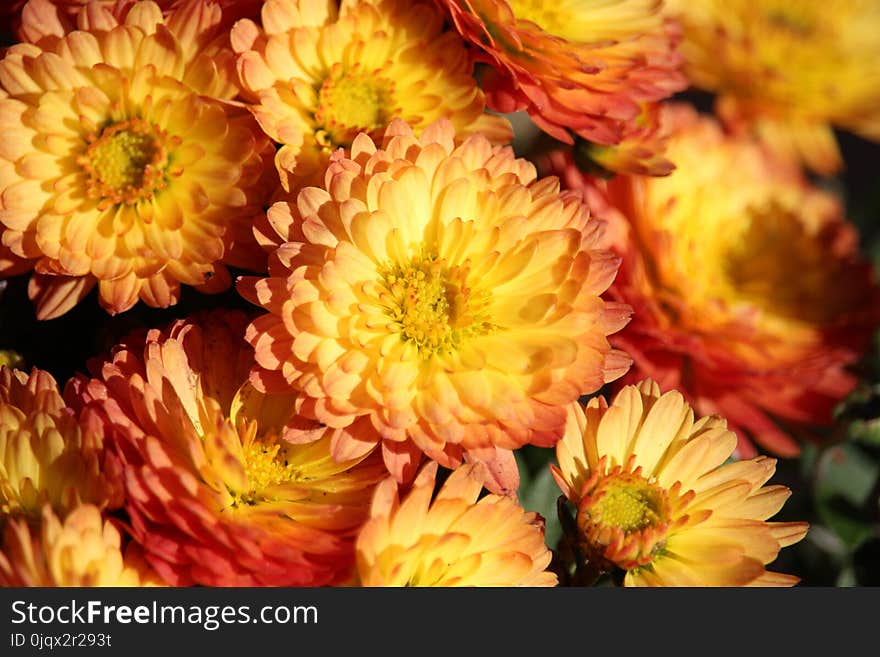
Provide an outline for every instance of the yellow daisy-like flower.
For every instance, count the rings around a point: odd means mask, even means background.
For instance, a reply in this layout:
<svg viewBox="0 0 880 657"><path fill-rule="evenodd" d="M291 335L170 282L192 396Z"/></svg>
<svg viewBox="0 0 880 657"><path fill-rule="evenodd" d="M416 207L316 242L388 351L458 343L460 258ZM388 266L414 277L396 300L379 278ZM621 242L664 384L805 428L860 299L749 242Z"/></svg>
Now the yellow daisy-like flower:
<svg viewBox="0 0 880 657"><path fill-rule="evenodd" d="M355 138L350 157L336 153L328 170L326 188L307 187L299 195L297 205L278 203L268 217L283 242L270 259L270 278L241 278L239 288L244 297L270 311L250 324L246 338L255 346L254 382L264 389L301 391L297 402L306 416L348 433L333 446L336 459L353 458L380 443L387 467L401 482L412 478L423 453L446 467L457 467L463 456L490 464L493 491L515 490L518 480L512 450L528 443L551 447L563 435L566 404L622 375L631 363L626 355L610 348L607 337L628 322L629 306L607 303L600 297L614 278L619 260L598 246L604 224L592 219L577 193L560 193L555 177L537 181L534 166L477 134L456 146L452 125L446 120L428 127L418 139L403 121L393 121L380 150L365 133Z"/></svg>
<svg viewBox="0 0 880 657"><path fill-rule="evenodd" d="M684 40L681 49L686 59L686 71L696 85L719 94L719 112L730 125L756 131L765 140L801 159L819 173L830 174L844 166L832 127L847 129L871 140L880 140L880 77L876 63L880 55L880 5L874 0L706 0L696 3L685 0L667 0L668 13L678 19L684 27Z"/></svg>
<svg viewBox="0 0 880 657"><path fill-rule="evenodd" d="M223 290L231 282L225 264L259 270L265 262L251 232L252 218L262 211L272 147L246 110L208 97L214 94L229 96L229 84L212 58L194 49L190 34L215 29L219 16L189 7L165 19L155 2L135 2L119 17L96 4L88 29L48 34L36 43L21 43L9 48L0 65L0 127L5 135L0 150L0 227L3 245L17 258L28 260L35 270L29 291L41 319L56 317L70 309L97 283L100 302L111 313L123 312L141 299L151 306L165 307L177 302L182 282L208 292Z"/></svg>
<svg viewBox="0 0 880 657"><path fill-rule="evenodd" d="M275 158L284 183L289 186L288 173L311 185L319 181L332 151L339 147L349 147L358 132L366 132L378 141L392 118L403 118L417 132L441 116L449 118L460 135L483 131L493 142L509 142L512 130L504 118L484 113L484 98L472 74L472 64L462 40L455 32L444 31L443 15L432 3L406 0L343 1L338 9L335 1L268 0L262 8L262 29L249 20L238 21L232 32L232 45L239 54L238 67L241 82L254 98L253 112L268 135L283 145Z"/></svg>
<svg viewBox="0 0 880 657"><path fill-rule="evenodd" d="M43 507L47 503L63 516L82 502L87 502L102 508L116 508L122 503L122 487L115 461L106 455L102 427L95 416L87 411L77 414L65 405L54 378L47 372L35 369L29 374L3 366L0 370L0 520L8 516L39 517Z"/></svg>
<svg viewBox="0 0 880 657"><path fill-rule="evenodd" d="M659 385L647 378L637 386L625 386L609 408L603 397L592 398L585 409L576 403L570 406L566 434L555 449L559 466L550 468L564 495L577 507L578 547L595 568L625 570L625 586L789 586L798 582L797 577L766 571L765 566L777 558L779 550L804 538L808 527L804 522L766 522L782 508L791 491L781 485L765 486L775 470L775 459L764 457L726 463L738 443L722 417L708 416L695 420L693 410L676 390L661 395Z"/></svg>
<svg viewBox="0 0 880 657"><path fill-rule="evenodd" d="M11 587L128 587L165 585L143 559L138 547L133 543L123 553L122 536L114 521L102 519L100 510L92 505L82 505L73 510L62 522L48 506L44 508L39 533L34 533L24 519L12 520L5 528L0 556L0 586Z"/></svg>
<svg viewBox="0 0 880 657"><path fill-rule="evenodd" d="M434 496L437 463L425 465L404 500L399 499L397 483L390 477L375 490L370 519L359 533L356 546L359 582L363 586L465 586L480 587L503 586L556 586L557 576L546 570L553 556L544 543L543 518L532 512L526 512L513 498L491 494L478 499L483 488L485 472L481 464L465 464L452 473Z"/></svg>

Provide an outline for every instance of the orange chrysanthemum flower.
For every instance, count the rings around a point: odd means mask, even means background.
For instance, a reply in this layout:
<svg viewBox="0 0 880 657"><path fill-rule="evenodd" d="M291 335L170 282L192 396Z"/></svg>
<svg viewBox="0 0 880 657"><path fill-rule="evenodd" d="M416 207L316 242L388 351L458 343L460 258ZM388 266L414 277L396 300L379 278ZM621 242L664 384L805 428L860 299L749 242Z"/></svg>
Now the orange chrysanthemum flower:
<svg viewBox="0 0 880 657"><path fill-rule="evenodd" d="M78 379L73 385L87 406L100 408L123 461L128 510L135 539L142 545L147 560L171 585L250 586L320 586L347 581L353 573L355 532L366 519L372 489L385 472L378 458L360 458L338 463L330 457L331 431L315 429L319 439L307 445L294 445L283 438L288 424L295 423L293 395L261 395L247 381L253 353L242 338L247 321L241 313L216 313L195 321L178 320L165 331L152 330L115 348L111 359L100 365L99 379Z"/></svg>
<svg viewBox="0 0 880 657"><path fill-rule="evenodd" d="M89 29L66 33L47 19L38 42L12 45L0 64L0 127L5 135L0 148L0 227L3 246L35 268L29 291L42 320L64 314L97 284L101 303L111 314L124 311L140 300L161 308L177 302L181 282L208 292L222 290L230 284L226 263L259 271L266 261L253 238L251 224L266 196L265 174L271 167L271 144L245 110L209 97L233 97L236 87L202 46L216 33L221 15L190 3L165 19L155 2L127 3L119 16L97 4L85 8Z"/></svg>
<svg viewBox="0 0 880 657"><path fill-rule="evenodd" d="M552 556L544 541L544 521L538 514L526 511L511 497L489 494L478 499L485 481L485 468L480 464L463 465L451 474L434 496L437 463L428 463L422 470L402 502L398 496L398 483L390 477L376 489L371 510L371 518L359 533L356 545L359 585L387 587L416 586L529 587L556 586L558 577L547 569Z"/></svg>
<svg viewBox="0 0 880 657"><path fill-rule="evenodd" d="M253 112L268 135L283 145L275 158L286 188L319 183L332 152L339 147L349 148L358 132L366 132L378 141L391 119L402 118L418 131L442 116L450 119L460 135L482 131L495 142L509 142L512 130L504 118L484 113L484 98L472 74L472 63L458 34L443 30L443 16L431 3L406 0L343 0L339 8L336 1L267 0L262 10L262 29L251 21L239 21L232 31L232 45L239 54L238 67L241 82L254 99ZM292 185L287 175L296 176L298 182Z"/></svg>
<svg viewBox="0 0 880 657"><path fill-rule="evenodd" d="M503 112L527 109L534 122L553 137L571 144L575 135L604 147L625 143L624 154L616 155L613 149L602 149L603 166L633 173L667 174L671 169L670 163L654 150L663 144L646 139L645 121L653 114L645 111L645 104L657 102L688 86L678 69L682 61L677 50L678 26L661 16L659 0L615 0L599 3L571 0L549 4L530 0L437 0L450 11L453 22L461 34L481 51L480 58L494 67L483 76L490 106Z"/></svg>
<svg viewBox="0 0 880 657"><path fill-rule="evenodd" d="M750 437L775 454L793 457L800 449L789 433L831 423L833 407L853 389L857 379L845 371L868 346L872 331L880 322L880 296L870 264L859 253L856 229L844 219L842 208L836 197L810 186L796 167L749 139L726 136L715 122L679 105L667 115L673 135L668 150L679 166L675 174L659 180L624 176L586 188L595 211L611 223L614 247L625 259L611 291L612 298L633 305L635 319L612 341L636 361L625 383L649 376L665 388L679 388L700 413L724 415L740 438L740 454L747 457L756 453ZM571 167L565 180L581 188L588 182Z"/></svg>
<svg viewBox="0 0 880 657"><path fill-rule="evenodd" d="M34 368L30 374L0 365L0 521L11 515L38 518L47 503L63 516L81 503L90 503L100 508L116 508L122 504L122 487L115 461L105 450L102 427L97 418L89 412L77 414L65 405L54 378L48 373Z"/></svg>
<svg viewBox="0 0 880 657"><path fill-rule="evenodd" d="M577 543L584 556L603 570L618 568L626 571L624 586L791 586L799 581L797 577L767 571L764 566L775 560L780 549L803 539L809 526L802 522L765 522L780 510L791 491L784 486L764 486L774 473L776 460L765 457L726 463L738 443L735 435L727 429L725 419L713 415L695 420L693 411L677 390L661 394L658 384L647 379L636 386L625 386L609 408L603 397L592 398L585 409L577 403L570 405L566 435L555 448L559 465L550 468L563 493L577 508Z"/></svg>
<svg viewBox="0 0 880 657"><path fill-rule="evenodd" d="M336 153L327 172L326 188L307 187L299 195L297 204L277 203L268 218L284 242L270 259L270 278L242 278L239 288L244 297L270 311L252 323L246 336L256 350L255 384L268 390L296 389L302 395L296 402L306 416L347 432L333 447L337 460L364 454L380 442L388 469L401 482L411 479L424 453L446 467L457 467L463 456L489 464L494 492L516 489L518 478L512 451L527 443L551 447L562 436L566 404L622 375L630 364L626 355L611 349L606 336L627 323L629 308L600 299L614 277L619 260L597 247L604 224L591 219L578 194L560 193L557 179L535 180L534 166L477 134L456 146L452 125L445 120L428 127L418 139L403 121L393 121L379 150L365 133L354 140L350 157Z"/></svg>
<svg viewBox="0 0 880 657"><path fill-rule="evenodd" d="M832 127L847 129L871 140L880 140L880 80L876 63L880 55L880 4L873 0L761 0L705 0L695 3L684 0L667 0L668 13L681 21L684 28L682 51L686 59L686 70L696 86L718 93L718 112L731 127L753 131L779 151L798 158L821 174L831 174L844 167Z"/></svg>
<svg viewBox="0 0 880 657"><path fill-rule="evenodd" d="M122 535L113 520L103 520L100 510L92 505L82 505L70 512L62 522L48 505L44 508L39 533L33 533L25 519L13 519L5 528L0 556L0 586L9 587L114 587L163 586L162 582L144 561L137 545L130 543L124 554L122 550Z"/></svg>

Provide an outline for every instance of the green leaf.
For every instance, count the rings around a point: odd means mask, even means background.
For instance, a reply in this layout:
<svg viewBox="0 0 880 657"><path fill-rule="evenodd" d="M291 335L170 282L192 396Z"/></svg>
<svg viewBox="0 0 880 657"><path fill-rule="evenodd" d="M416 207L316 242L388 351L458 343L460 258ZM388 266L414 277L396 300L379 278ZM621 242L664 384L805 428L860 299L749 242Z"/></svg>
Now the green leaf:
<svg viewBox="0 0 880 657"><path fill-rule="evenodd" d="M877 481L880 470L880 464L875 461L865 452L854 444L842 444L828 449L822 455L817 465L817 477L816 494L818 499L826 501L835 497L841 497L854 507L861 507L865 504Z"/></svg>
<svg viewBox="0 0 880 657"><path fill-rule="evenodd" d="M545 467L536 473L529 486L525 489L521 488L520 503L528 511L533 511L542 515L546 521L545 540L548 547L555 548L561 536L561 529L556 510L556 501L561 492L552 476L549 467Z"/></svg>
<svg viewBox="0 0 880 657"><path fill-rule="evenodd" d="M850 551L856 548L873 535L874 529L869 521L860 517L856 510L841 502L841 498L835 498L829 501L821 501L817 503L817 512L820 519L833 533L837 535Z"/></svg>
<svg viewBox="0 0 880 657"><path fill-rule="evenodd" d="M873 534L873 496L880 473L880 465L855 444L849 443L833 447L825 451L819 459L816 472L817 477L815 490L817 513L821 521L842 540L849 550L854 549Z"/></svg>
<svg viewBox="0 0 880 657"><path fill-rule="evenodd" d="M870 445L880 446L880 418L876 418L871 420L859 420L852 423L849 428L849 435L852 440Z"/></svg>
<svg viewBox="0 0 880 657"><path fill-rule="evenodd" d="M531 469L528 464L526 457L522 451L523 450L515 450L514 455L518 468L520 481L518 494L521 500L524 491L530 490L532 480Z"/></svg>
<svg viewBox="0 0 880 657"><path fill-rule="evenodd" d="M851 566L846 566L839 574L835 586L840 587L854 587L858 585L855 572Z"/></svg>

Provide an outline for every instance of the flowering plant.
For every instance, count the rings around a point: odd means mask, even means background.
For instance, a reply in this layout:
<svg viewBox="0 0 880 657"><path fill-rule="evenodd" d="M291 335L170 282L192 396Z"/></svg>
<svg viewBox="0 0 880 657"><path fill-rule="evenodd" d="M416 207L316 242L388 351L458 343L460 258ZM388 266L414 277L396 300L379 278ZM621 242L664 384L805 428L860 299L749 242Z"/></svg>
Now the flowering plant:
<svg viewBox="0 0 880 657"><path fill-rule="evenodd" d="M880 50L880 14L866 2L812 3L631 0L541 2L512 0L29 0L4 5L0 92L0 580L4 586L761 586L876 584L880 527L880 312L878 199L870 197L863 159L878 156L880 79L865 63Z"/></svg>

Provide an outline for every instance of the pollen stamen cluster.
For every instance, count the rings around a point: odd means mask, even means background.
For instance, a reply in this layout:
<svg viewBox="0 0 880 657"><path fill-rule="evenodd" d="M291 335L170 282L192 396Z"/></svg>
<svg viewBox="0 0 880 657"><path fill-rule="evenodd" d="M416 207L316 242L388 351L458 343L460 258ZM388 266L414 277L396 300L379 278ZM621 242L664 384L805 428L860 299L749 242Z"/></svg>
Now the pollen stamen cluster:
<svg viewBox="0 0 880 657"><path fill-rule="evenodd" d="M248 491L233 491L234 501L232 506L252 506L266 499L272 499L268 491L273 487L288 483L297 477L296 467L285 458L285 452L279 442L261 440L247 443L242 447L243 464L248 485Z"/></svg>
<svg viewBox="0 0 880 657"><path fill-rule="evenodd" d="M169 150L181 141L178 137L168 137L167 132L142 119L136 117L106 126L99 134L93 134L88 137L89 144L84 154L76 160L87 174L86 188L88 196L98 200L99 210L121 204L131 205L151 199L154 194L166 188L168 183Z"/></svg>
<svg viewBox="0 0 880 657"><path fill-rule="evenodd" d="M839 265L827 258L826 245L809 232L795 210L774 203L765 208L753 209L740 238L728 246L723 254L724 275L729 279L732 294L765 309L769 313L794 320L822 324L833 320L845 311L847 295L829 295L828 291L839 279ZM791 276L791 271L797 271L799 276Z"/></svg>
<svg viewBox="0 0 880 657"><path fill-rule="evenodd" d="M590 559L600 561L605 566L615 565L628 570L649 565L662 550L670 530L686 520L686 516L674 520L674 510L694 496L692 492L679 496L680 485L676 485L667 490L643 476L641 467L633 468L634 462L631 458L626 467L617 466L606 473L603 462L584 485L584 491L578 506L577 521L582 549Z"/></svg>
<svg viewBox="0 0 880 657"><path fill-rule="evenodd" d="M792 12L787 8L780 7L771 9L766 16L767 22L774 27L786 32L796 39L805 39L809 38L814 34L816 27L815 23L809 19L809 16L805 13Z"/></svg>
<svg viewBox="0 0 880 657"><path fill-rule="evenodd" d="M407 266L387 267L383 273L385 287L390 297L387 301L386 312L392 320L402 339L414 343L422 355L429 356L454 350L463 338L490 332L495 328L489 321L485 308L488 303L488 296L474 291L467 283L469 268L468 263L457 267L448 267L444 260L430 256L414 260Z"/></svg>
<svg viewBox="0 0 880 657"><path fill-rule="evenodd" d="M389 115L387 108L392 107L393 82L379 75L380 71L372 72L361 71L358 63L343 71L338 63L331 73L323 82L318 92L318 107L315 113L315 121L318 127L316 135L320 144L330 149L340 146L349 146L356 134L362 131L371 133L381 130L393 117Z"/></svg>
<svg viewBox="0 0 880 657"><path fill-rule="evenodd" d="M551 34L559 34L565 30L566 22L571 19L565 12L559 9L553 9L541 0L508 0L514 15L517 19L529 21L537 25Z"/></svg>

